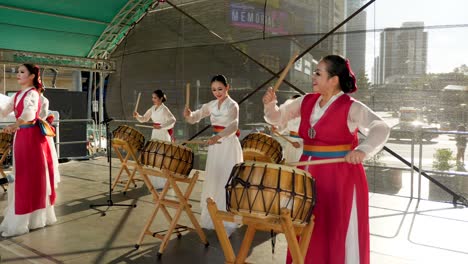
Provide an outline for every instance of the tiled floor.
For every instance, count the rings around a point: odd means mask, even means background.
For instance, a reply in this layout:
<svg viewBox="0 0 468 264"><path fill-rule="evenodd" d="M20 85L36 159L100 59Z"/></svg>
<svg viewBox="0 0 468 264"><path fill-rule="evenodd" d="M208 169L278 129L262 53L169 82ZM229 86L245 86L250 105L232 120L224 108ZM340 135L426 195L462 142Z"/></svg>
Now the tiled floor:
<svg viewBox="0 0 468 264"><path fill-rule="evenodd" d="M223 263L224 255L213 231L206 231L210 245L206 249L195 233L188 233L179 240L175 237L170 242L160 261L156 257L160 241L147 235L140 249L135 250L134 245L153 207L149 193L142 184L123 195L119 186L113 194L113 202L123 204L137 204L137 208L127 207L102 207L91 209L89 204L106 204L108 185L108 168L105 157L96 160L82 161L74 161L60 165L62 176L56 210L58 221L55 225L34 231L22 236L6 239L0 239L0 249L1 263L192 263ZM422 201L396 196L370 193L371 263L379 264L396 263L468 263L468 208L455 208L450 204ZM286 247L284 236L278 235L275 254L271 253L270 233L257 233L247 261L251 263L284 263ZM201 183L199 181L190 199L197 218L200 211L199 202ZM236 250L239 248L245 228L241 228L230 238ZM162 217L158 217L154 225L154 229L164 229L168 226ZM0 209L6 206L6 194L0 194ZM118 162L114 162L113 176L118 173ZM106 216L101 216L101 210L106 210ZM183 213L183 222L187 222L187 218Z"/></svg>

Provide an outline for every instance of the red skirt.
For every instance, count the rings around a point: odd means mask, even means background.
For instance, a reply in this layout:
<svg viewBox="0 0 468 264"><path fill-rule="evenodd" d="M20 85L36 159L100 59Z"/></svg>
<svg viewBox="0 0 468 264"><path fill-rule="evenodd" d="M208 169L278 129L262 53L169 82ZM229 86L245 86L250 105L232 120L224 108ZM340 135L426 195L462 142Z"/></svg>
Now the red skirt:
<svg viewBox="0 0 468 264"><path fill-rule="evenodd" d="M24 127L17 130L15 137L13 149L15 177L15 214L20 215L30 213L36 210L46 208L46 174L46 168L48 168L49 176L49 182L51 190L50 200L50 204L53 205L55 201L54 174L52 160L50 153L50 149L46 137L41 134L39 126L35 125Z"/></svg>
<svg viewBox="0 0 468 264"><path fill-rule="evenodd" d="M369 230L368 201L368 186L363 166L346 163L336 163L334 164L328 164L309 166L308 170L316 180L316 205L314 209L315 223L310 243L304 263L309 264L344 264L346 254L345 250L346 244L346 238L352 206L353 196L353 191L356 190L356 199L358 227L358 233L360 264L369 264L370 253L369 242L370 237ZM288 251L287 263L293 262ZM301 161L307 160L308 156L302 155Z"/></svg>

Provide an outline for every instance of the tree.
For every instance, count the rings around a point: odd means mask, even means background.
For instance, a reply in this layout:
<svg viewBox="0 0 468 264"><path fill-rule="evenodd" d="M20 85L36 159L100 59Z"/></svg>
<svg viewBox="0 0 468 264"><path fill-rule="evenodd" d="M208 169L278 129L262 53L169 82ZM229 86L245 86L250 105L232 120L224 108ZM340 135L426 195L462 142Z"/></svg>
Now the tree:
<svg viewBox="0 0 468 264"><path fill-rule="evenodd" d="M453 71L455 73L459 73L468 74L468 66L466 64L462 64L460 67L456 67Z"/></svg>
<svg viewBox="0 0 468 264"><path fill-rule="evenodd" d="M372 95L371 93L373 92L371 88L372 86L367 75L364 70L359 72L356 75L356 83L358 88L357 92L353 94L353 98L354 97L362 102L368 106L371 102Z"/></svg>

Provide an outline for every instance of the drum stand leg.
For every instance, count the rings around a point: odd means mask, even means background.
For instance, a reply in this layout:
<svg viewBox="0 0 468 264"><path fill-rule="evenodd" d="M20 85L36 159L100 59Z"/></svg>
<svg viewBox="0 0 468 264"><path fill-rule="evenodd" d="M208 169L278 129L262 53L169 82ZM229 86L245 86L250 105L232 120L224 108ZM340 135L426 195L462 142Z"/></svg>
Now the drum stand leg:
<svg viewBox="0 0 468 264"><path fill-rule="evenodd" d="M304 260L309 244L314 224L313 217L307 225L303 226L294 226L288 209L284 208L281 209L281 216L277 219L263 219L253 216L241 216L218 210L216 204L212 198L208 198L207 203L208 209L214 225L219 240L225 256L225 263L233 263L237 264L244 263L257 230L266 231L273 231L277 233L284 233L293 259L293 263L303 264ZM247 225L247 229L238 254L236 257L230 241L228 237L222 221L241 223ZM300 242L297 241L297 236L301 237Z"/></svg>
<svg viewBox="0 0 468 264"><path fill-rule="evenodd" d="M208 247L209 244L205 235L191 210L191 206L188 202L188 200L198 179L198 172L190 179L178 179L165 169L161 172L152 171L150 174L159 175L167 179L166 183L163 189L160 193L153 188L146 172L139 165L139 171L143 178L145 183L152 194L155 203L155 207L139 237L139 238L134 248L139 248L143 240L145 235L150 235L162 240L158 253L158 257L161 257L167 245L172 234L176 233L178 238L181 238L180 231L191 230L196 231L203 243ZM160 208L169 224L169 227L165 234L160 234L160 232L151 232L150 228ZM194 228L183 226L178 224L179 219L183 211L186 212ZM177 200L171 200L164 198L170 188L172 188L177 196ZM185 192L182 192L177 182L183 182L189 184ZM177 210L172 218L166 207L170 207Z"/></svg>
<svg viewBox="0 0 468 264"><path fill-rule="evenodd" d="M137 186L134 179L133 179L137 170L135 165L131 174L128 166L129 160L131 157L135 162L139 162L131 149L130 151L130 147L126 145L117 145L113 143L113 147L116 153L116 154L121 162L121 167L118 174L115 179L114 181L111 189L114 190L116 185L120 182L120 178L124 170L128 174L129 178L126 183L125 187L123 191L125 193L128 189L131 181L133 183L135 187ZM123 156L120 150L121 148L125 150L126 150L127 154L126 153L125 159Z"/></svg>
<svg viewBox="0 0 468 264"><path fill-rule="evenodd" d="M111 154L112 149L111 144L108 143L111 142L111 134L109 130L109 122L106 122L107 140L106 142L108 142L107 147L107 156L109 164L109 198L105 204L90 204L90 208L100 207L103 206L107 206L108 208L112 206L119 206L124 207L126 206L135 208L137 204L114 204L112 200L112 152ZM128 150L131 154L134 158L136 154L134 154L132 149L130 147ZM101 215L104 216L106 215L106 211L101 211ZM138 160L136 160L137 164L138 166ZM126 145L128 146L128 144L126 141Z"/></svg>

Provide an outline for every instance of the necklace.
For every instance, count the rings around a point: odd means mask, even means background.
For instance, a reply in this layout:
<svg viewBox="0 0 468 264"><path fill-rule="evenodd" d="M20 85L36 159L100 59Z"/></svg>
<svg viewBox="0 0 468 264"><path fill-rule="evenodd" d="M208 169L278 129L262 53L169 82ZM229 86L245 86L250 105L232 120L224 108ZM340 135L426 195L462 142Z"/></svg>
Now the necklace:
<svg viewBox="0 0 468 264"><path fill-rule="evenodd" d="M316 132L314 128L312 127L310 127L308 131L308 135L310 139L311 139L315 138L316 134Z"/></svg>

